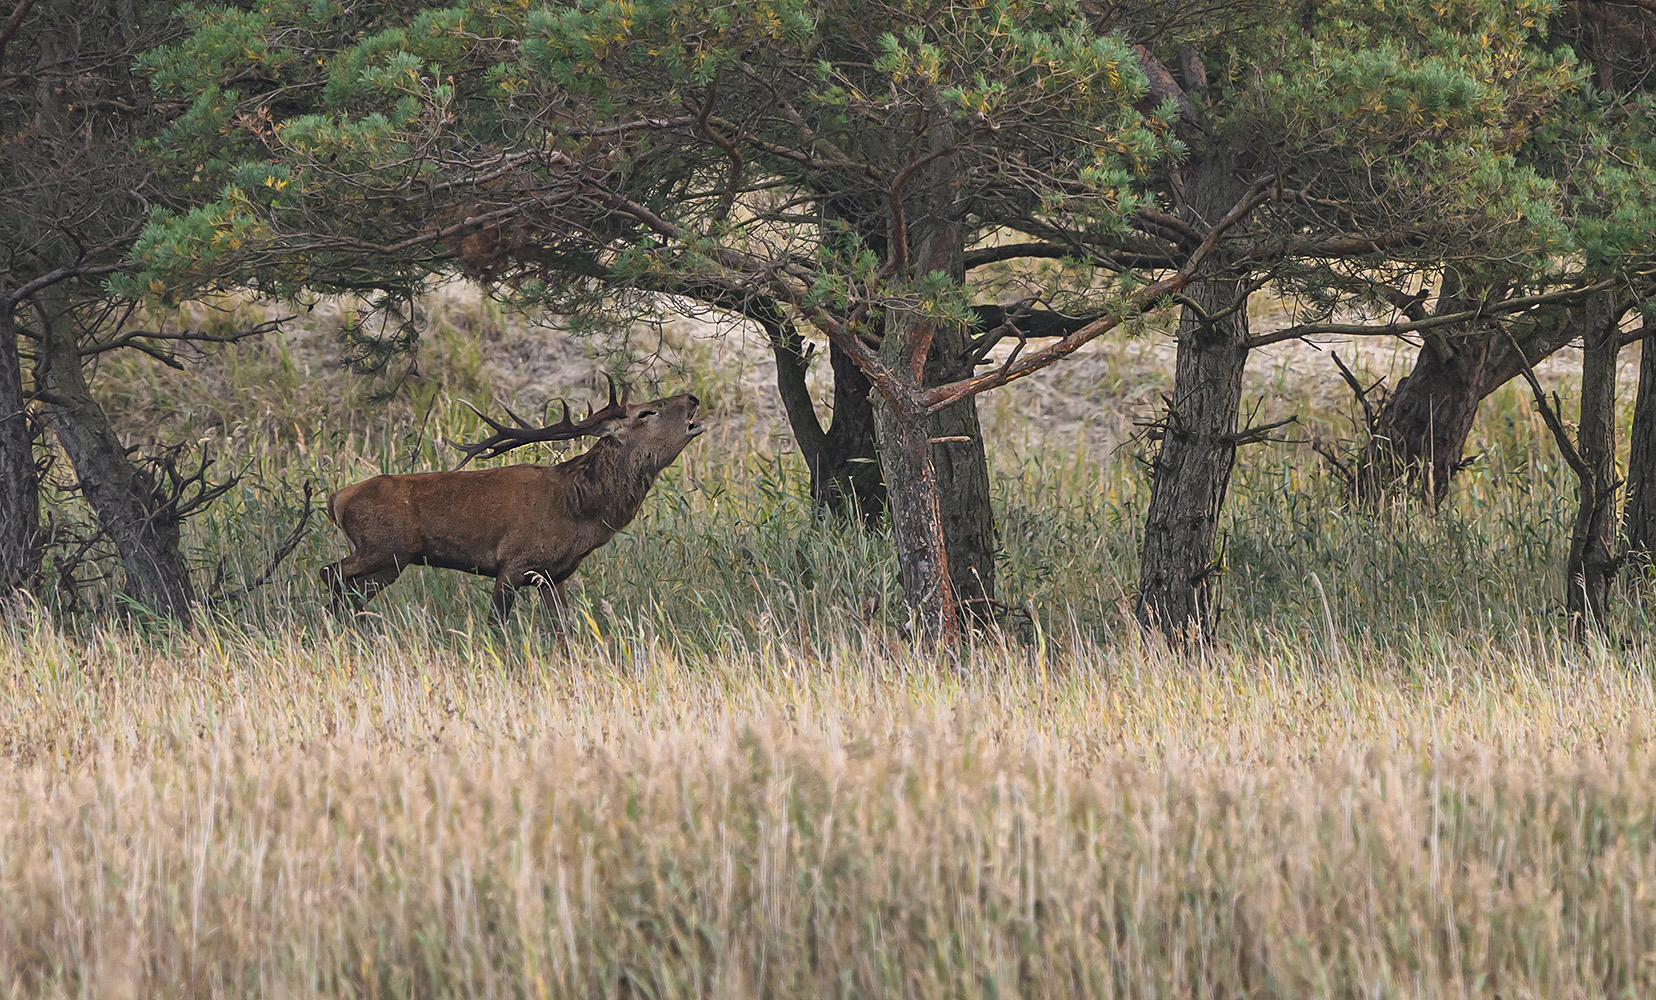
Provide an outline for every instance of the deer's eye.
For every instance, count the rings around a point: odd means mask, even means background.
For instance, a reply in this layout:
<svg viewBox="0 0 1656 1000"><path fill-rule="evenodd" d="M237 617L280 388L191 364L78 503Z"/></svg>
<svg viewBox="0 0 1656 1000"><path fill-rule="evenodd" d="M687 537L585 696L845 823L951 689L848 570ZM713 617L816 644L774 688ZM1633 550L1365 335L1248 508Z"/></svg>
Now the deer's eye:
<svg viewBox="0 0 1656 1000"><path fill-rule="evenodd" d="M636 419L643 419L657 414L658 411L654 410L646 410L637 414Z"/></svg>

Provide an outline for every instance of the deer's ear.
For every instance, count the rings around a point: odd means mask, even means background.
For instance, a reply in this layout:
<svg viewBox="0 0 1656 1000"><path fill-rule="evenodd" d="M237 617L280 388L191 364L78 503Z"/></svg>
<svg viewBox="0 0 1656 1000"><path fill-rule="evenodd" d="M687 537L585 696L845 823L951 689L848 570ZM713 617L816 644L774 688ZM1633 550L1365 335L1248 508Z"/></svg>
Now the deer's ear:
<svg viewBox="0 0 1656 1000"><path fill-rule="evenodd" d="M600 439L609 438L617 438L619 430L624 423L619 420L615 420L607 423L597 432L595 436Z"/></svg>

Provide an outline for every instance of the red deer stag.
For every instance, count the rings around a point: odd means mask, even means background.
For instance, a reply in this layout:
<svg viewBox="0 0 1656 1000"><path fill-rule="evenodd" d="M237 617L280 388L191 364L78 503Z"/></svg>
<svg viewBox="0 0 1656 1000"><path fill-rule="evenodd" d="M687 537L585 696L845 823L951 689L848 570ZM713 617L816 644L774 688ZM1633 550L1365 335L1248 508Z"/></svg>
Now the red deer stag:
<svg viewBox="0 0 1656 1000"><path fill-rule="evenodd" d="M555 618L562 614L566 582L587 555L606 543L635 517L655 479L705 427L694 416L700 400L687 392L635 406L616 398L612 382L607 405L578 422L571 421L567 403L561 421L533 429L508 409L515 426L501 423L475 410L495 432L476 444L462 446L466 454L454 471L380 476L341 489L328 497L327 514L353 545L351 555L322 569L336 612L348 604L355 612L412 564L454 569L495 578L492 607L497 624L505 625L518 587L534 582ZM524 464L469 471L458 470L476 456L495 457L527 443L569 440L584 435L599 439L586 453L554 466Z"/></svg>

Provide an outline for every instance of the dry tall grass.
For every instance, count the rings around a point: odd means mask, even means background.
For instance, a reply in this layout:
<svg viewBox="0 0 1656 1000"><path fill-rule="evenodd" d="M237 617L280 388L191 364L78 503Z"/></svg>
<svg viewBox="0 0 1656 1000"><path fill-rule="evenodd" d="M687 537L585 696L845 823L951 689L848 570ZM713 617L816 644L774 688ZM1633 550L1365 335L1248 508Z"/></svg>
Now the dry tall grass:
<svg viewBox="0 0 1656 1000"><path fill-rule="evenodd" d="M872 636L840 635L806 657L787 643L692 653L657 640L602 647L467 639L432 633L273 637L210 624L157 645L114 630L76 640L44 625L11 631L0 646L0 724L7 763L0 778L0 983L13 995L168 996L515 996L1578 997L1651 995L1656 986L1656 758L1646 734L1656 697L1648 676L1608 657L1546 643L1407 664L1373 648L1332 658L1292 646L1185 662L1152 647L1093 645L1074 636L1042 648L984 645L958 665L874 654Z"/></svg>

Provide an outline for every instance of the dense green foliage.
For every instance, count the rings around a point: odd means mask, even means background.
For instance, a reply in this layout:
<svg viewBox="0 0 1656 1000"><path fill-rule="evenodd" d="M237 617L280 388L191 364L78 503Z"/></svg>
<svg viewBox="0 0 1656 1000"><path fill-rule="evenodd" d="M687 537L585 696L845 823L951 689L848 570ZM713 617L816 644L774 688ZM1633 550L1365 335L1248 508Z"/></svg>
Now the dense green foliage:
<svg viewBox="0 0 1656 1000"><path fill-rule="evenodd" d="M1524 153L1535 128L1576 133L1592 119L1554 106L1583 81L1571 52L1545 45L1545 3L1232 5L1150 41L1172 66L1183 47L1200 46L1207 90L1190 98L1150 88L1132 43L1159 22L1128 4L1105 20L1069 3L952 4L940 9L858 2L760 3L713 9L685 2L477 5L404 14L404 6L286 3L186 9L199 26L186 43L143 60L157 89L190 105L162 145L177 176L193 185L202 207L152 224L136 254L146 270L134 283L159 295L186 295L203 282L248 283L267 291L416 282L421 274L452 269L485 228L491 246L472 246L472 265L486 277L581 282L603 275L627 284L690 284L700 275L773 294L778 273L840 317L865 301L902 294L923 275L884 275L891 184L916 154L916 127L941 121L954 130L966 242L1016 231L1078 259L1178 261L1178 235L1146 227L1137 210L1171 208L1170 177L1186 146L1173 132L1182 100L1200 123L1199 144L1231 143L1246 151L1246 170L1277 175L1282 193L1251 221L1240 254L1318 298L1346 293L1327 273L1334 260L1358 256L1361 268L1423 267L1495 254L1540 263L1576 248L1558 183ZM1084 312L1102 285L1098 273L1044 271L1025 290ZM998 289L961 290L967 301Z"/></svg>

